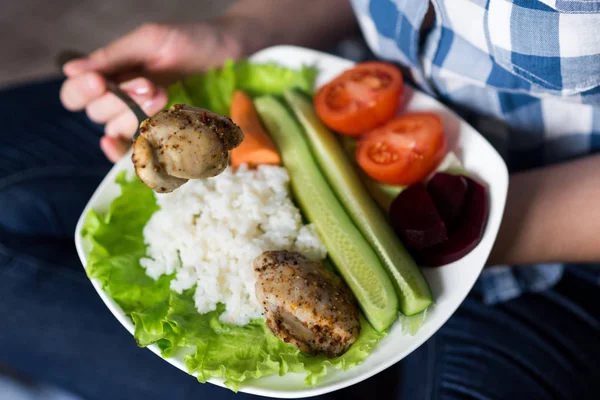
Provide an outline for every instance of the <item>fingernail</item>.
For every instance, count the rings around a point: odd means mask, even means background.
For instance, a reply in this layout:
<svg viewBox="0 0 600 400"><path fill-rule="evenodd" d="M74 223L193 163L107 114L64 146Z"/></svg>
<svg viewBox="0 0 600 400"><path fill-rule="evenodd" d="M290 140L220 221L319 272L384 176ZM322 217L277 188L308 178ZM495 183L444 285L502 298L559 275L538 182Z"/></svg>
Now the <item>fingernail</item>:
<svg viewBox="0 0 600 400"><path fill-rule="evenodd" d="M136 79L131 81L126 82L121 85L121 88L130 94L133 94L141 96L150 93L150 88L147 81L142 79Z"/></svg>
<svg viewBox="0 0 600 400"><path fill-rule="evenodd" d="M117 132L107 131L105 133L105 137L112 138L116 138L120 136L121 135Z"/></svg>
<svg viewBox="0 0 600 400"><path fill-rule="evenodd" d="M150 98L152 99L146 100L146 101L142 103L141 107L146 110L150 109L152 107L156 100L155 98Z"/></svg>
<svg viewBox="0 0 600 400"><path fill-rule="evenodd" d="M141 106L148 114L148 115L153 114L158 112L166 106L168 100L166 92L162 88L158 88L155 92L152 97L142 103Z"/></svg>
<svg viewBox="0 0 600 400"><path fill-rule="evenodd" d="M85 80L85 84L88 90L89 90L93 92L97 91L100 85L99 80L99 78L94 74L90 74Z"/></svg>

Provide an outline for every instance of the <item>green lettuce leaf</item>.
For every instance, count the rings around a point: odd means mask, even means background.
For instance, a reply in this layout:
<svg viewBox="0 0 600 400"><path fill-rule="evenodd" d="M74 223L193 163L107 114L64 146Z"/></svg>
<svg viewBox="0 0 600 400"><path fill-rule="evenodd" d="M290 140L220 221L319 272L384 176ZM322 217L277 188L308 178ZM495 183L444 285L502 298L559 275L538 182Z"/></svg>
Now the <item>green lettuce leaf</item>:
<svg viewBox="0 0 600 400"><path fill-rule="evenodd" d="M91 242L92 246L88 258L87 274L91 278L98 279L107 293L118 303L125 313L150 307L163 300L170 292L169 285L170 277L163 277L156 281L146 275L144 270L139 264L139 259L145 255L146 248L143 239L142 230L151 216L158 208L152 191L138 179L127 182L124 172L117 179L123 193L112 202L107 213L101 215L92 210L89 214L83 229L82 236Z"/></svg>
<svg viewBox="0 0 600 400"><path fill-rule="evenodd" d="M186 89L181 81L179 81L172 84L168 87L168 97L170 105L175 104L190 104L193 102L191 98Z"/></svg>
<svg viewBox="0 0 600 400"><path fill-rule="evenodd" d="M305 373L307 385L315 385L326 373L328 368L348 369L362 362L385 334L376 332L361 316L362 331L358 341L342 356L331 359L321 356L313 357L302 354L296 348L281 341L271 334L263 320L256 320L245 326L232 326L221 323L218 318L225 308L221 304L214 312L199 314L196 310L193 298L194 288L180 294L170 290L169 283L173 276L164 276L156 280L148 277L138 261L145 255L146 248L143 239L143 228L158 207L153 192L136 177L128 181L123 173L116 179L121 188L121 194L112 202L108 211L102 214L91 210L81 233L91 246L87 269L88 276L101 282L103 288L131 318L135 326L134 336L139 346L143 347L156 343L166 358L184 352L186 365L190 373L196 375L201 383L212 377L224 377L226 386L236 392L244 381L274 374L282 375L288 372Z"/></svg>
<svg viewBox="0 0 600 400"><path fill-rule="evenodd" d="M285 90L292 88L296 88L311 94L318 71L315 68L304 66L299 70L294 70L282 67L276 63L262 64L254 64L247 62L240 62L237 66L237 70L238 87L254 95L274 95L278 96L282 95Z"/></svg>
<svg viewBox="0 0 600 400"><path fill-rule="evenodd" d="M274 63L258 64L251 63L246 60L236 62L229 60L220 68L212 69L204 73L191 76L170 86L168 90L169 98L168 107L174 104L182 103L205 108L223 115L229 115L232 95L235 89L243 90L253 95L282 95L285 90L295 88L311 93L317 72L315 68L305 66L298 70L289 69Z"/></svg>

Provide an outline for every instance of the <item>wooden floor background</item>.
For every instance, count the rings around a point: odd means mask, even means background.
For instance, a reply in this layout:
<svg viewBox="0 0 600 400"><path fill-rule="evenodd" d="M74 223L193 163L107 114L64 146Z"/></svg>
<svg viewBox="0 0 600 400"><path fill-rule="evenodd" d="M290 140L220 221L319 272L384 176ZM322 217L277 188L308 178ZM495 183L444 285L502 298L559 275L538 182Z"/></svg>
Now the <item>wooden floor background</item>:
<svg viewBox="0 0 600 400"><path fill-rule="evenodd" d="M0 0L0 86L23 82L58 73L53 60L60 49L71 48L88 52L133 29L144 22L155 21L198 20L206 19L219 14L232 0L64 0Z"/></svg>

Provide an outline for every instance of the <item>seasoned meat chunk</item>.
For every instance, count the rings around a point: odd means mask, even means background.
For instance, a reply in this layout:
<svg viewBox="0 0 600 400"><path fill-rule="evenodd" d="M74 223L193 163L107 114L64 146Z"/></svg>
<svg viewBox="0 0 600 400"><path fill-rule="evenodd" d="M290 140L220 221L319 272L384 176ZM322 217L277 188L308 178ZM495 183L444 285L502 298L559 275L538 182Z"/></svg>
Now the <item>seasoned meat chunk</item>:
<svg viewBox="0 0 600 400"><path fill-rule="evenodd" d="M148 186L158 192L171 192L189 180L213 177L221 173L229 165L230 151L241 143L244 137L241 129L228 118L204 109L182 105L175 105L168 110L163 111L141 123L140 134L134 142L132 159L138 176Z"/></svg>
<svg viewBox="0 0 600 400"><path fill-rule="evenodd" d="M329 358L343 354L358 337L360 332L360 324L357 308L352 294L339 277L318 262L311 261L298 253L286 251L267 251L255 259L254 268L257 277L256 295L264 309L268 327L280 339L297 347L303 352L310 354L325 353Z"/></svg>

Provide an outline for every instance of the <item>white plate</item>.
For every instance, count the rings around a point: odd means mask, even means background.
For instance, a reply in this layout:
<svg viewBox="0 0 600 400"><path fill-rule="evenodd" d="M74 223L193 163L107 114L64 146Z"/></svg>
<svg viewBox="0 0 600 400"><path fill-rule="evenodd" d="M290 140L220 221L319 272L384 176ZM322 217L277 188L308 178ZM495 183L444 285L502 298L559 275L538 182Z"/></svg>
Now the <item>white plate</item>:
<svg viewBox="0 0 600 400"><path fill-rule="evenodd" d="M283 377L272 376L249 381L242 386L241 391L258 395L282 398L295 398L313 396L337 390L360 382L395 364L413 351L430 337L448 320L468 294L482 270L490 252L498 231L505 204L508 185L508 171L501 157L483 137L454 113L433 98L406 87L405 92L406 111L424 110L435 112L442 116L444 125L449 141L449 149L457 153L467 169L480 178L489 186L490 202L490 214L482 240L476 248L461 260L440 268L423 269L431 288L436 304L428 311L426 320L415 336L403 335L397 322L391 329L388 336L381 341L371 355L360 365L347 371L332 371L314 387L305 386L303 374L289 374ZM273 61L288 67L299 68L303 65L313 65L320 70L316 83L320 86L354 64L350 61L315 51L291 46L279 46L263 50L252 56L251 60L259 63ZM87 205L77 225L75 240L81 263L86 267L89 250L79 235L85 217L90 209L104 211L120 190L114 179L122 170L134 171L129 157L125 157L115 165L102 182ZM134 327L131 321L108 295L104 293L99 283L94 280L93 285L106 305L126 329L133 335ZM187 372L182 358L171 358L165 360L180 369ZM210 379L210 383L223 386L222 379ZM160 357L157 346L153 345L148 348Z"/></svg>

